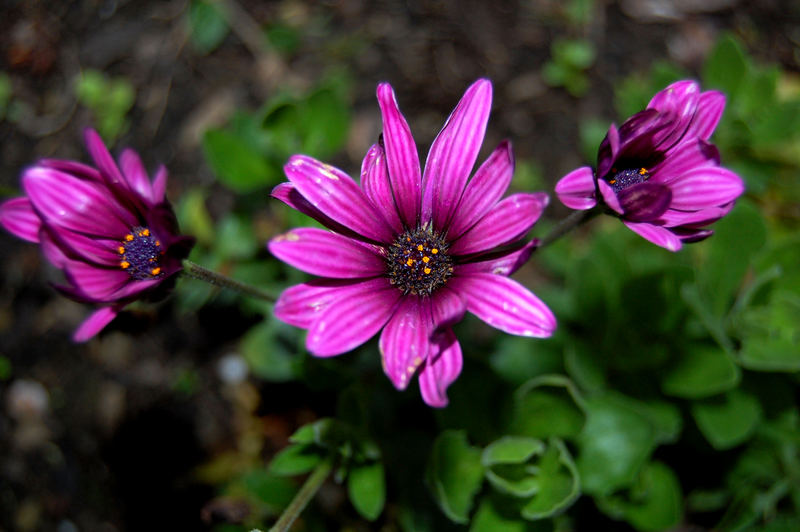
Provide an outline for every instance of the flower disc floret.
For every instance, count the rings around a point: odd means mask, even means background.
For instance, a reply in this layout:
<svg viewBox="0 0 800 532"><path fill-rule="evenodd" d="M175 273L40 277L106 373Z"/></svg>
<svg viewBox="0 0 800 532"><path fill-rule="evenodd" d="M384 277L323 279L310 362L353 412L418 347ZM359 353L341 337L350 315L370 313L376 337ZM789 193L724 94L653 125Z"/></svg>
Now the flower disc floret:
<svg viewBox="0 0 800 532"><path fill-rule="evenodd" d="M160 262L161 256L164 252L160 242L147 227L136 227L124 238L117 250L121 254L120 267L134 279L141 280L156 278L163 274Z"/></svg>
<svg viewBox="0 0 800 532"><path fill-rule="evenodd" d="M453 273L453 260L447 253L447 244L443 237L429 229L419 229L407 231L400 235L388 249L387 258L387 267L390 283L400 289L404 294L425 295L430 295L446 283Z"/></svg>
<svg viewBox="0 0 800 532"><path fill-rule="evenodd" d="M619 171L615 168L612 168L612 173L607 177L607 182L615 192L619 192L633 185L647 181L649 179L650 175L646 168L629 168Z"/></svg>

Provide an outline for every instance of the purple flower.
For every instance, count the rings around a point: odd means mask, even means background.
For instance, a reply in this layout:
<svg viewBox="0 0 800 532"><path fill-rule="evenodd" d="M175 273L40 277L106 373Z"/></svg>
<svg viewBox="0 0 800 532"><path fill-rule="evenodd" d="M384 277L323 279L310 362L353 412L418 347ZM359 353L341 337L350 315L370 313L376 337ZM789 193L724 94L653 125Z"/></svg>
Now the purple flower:
<svg viewBox="0 0 800 532"><path fill-rule="evenodd" d="M556 192L562 203L571 208L583 210L596 207L599 192L603 203L621 218L626 226L646 239L671 251L678 251L684 242L697 242L710 236L712 231L704 228L731 211L735 199L743 193L744 185L740 177L728 169L721 167L718 149L708 141L722 115L725 105L725 96L717 91L700 92L699 85L694 80L677 81L656 94L645 109L626 120L619 128L612 124L598 151L598 167L594 173L590 167L582 167L564 176L556 185Z"/></svg>
<svg viewBox="0 0 800 532"><path fill-rule="evenodd" d="M165 196L167 173L162 165L151 183L138 155L132 150L123 151L117 166L98 134L88 129L84 138L96 167L69 160L43 160L25 170L21 180L26 195L9 200L0 205L0 224L16 236L41 245L45 257L64 273L67 285L55 287L72 299L101 306L74 332L74 341L86 341L105 327L125 305L155 292L181 270L181 262L188 254L194 242L193 238L179 235L175 216Z"/></svg>
<svg viewBox="0 0 800 532"><path fill-rule="evenodd" d="M446 389L462 371L462 350L451 328L468 311L492 326L512 334L536 337L550 337L557 323L549 308L525 287L507 277L528 259L536 244L521 241L549 202L545 193L515 194L501 200L512 178L514 162L510 142L502 142L468 181L484 136L491 105L492 85L483 78L469 87L433 143L422 174L415 142L388 83L378 85L377 95L383 118L383 140L371 147L363 161L360 185L340 170L303 155L292 156L284 168L289 181L276 187L271 195L323 224L333 232L312 228L294 229L269 241L269 249L276 257L306 272L323 277L286 289L275 304L275 315L283 321L308 330L307 349L316 356L328 357L354 349L383 329L379 343L384 371L398 389L404 389L416 372L424 402L437 408L447 405Z"/></svg>

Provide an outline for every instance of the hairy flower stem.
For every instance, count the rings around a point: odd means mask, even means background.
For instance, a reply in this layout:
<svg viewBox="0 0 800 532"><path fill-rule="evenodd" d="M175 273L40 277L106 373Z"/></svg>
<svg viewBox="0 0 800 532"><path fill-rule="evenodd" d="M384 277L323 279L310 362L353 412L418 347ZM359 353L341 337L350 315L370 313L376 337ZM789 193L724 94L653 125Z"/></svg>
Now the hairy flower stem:
<svg viewBox="0 0 800 532"><path fill-rule="evenodd" d="M329 458L322 461L309 476L298 492L276 522L269 530L269 532L287 532L291 526L325 481L332 469L333 465L333 460Z"/></svg>
<svg viewBox="0 0 800 532"><path fill-rule="evenodd" d="M560 221L539 243L537 250L551 244L574 229L590 220L602 212L602 209L596 207L588 210L577 210L573 212L568 216Z"/></svg>
<svg viewBox="0 0 800 532"><path fill-rule="evenodd" d="M201 266L188 260L183 260L183 273L192 278L206 282L213 285L239 292L239 293L269 302L275 302L276 298L264 291L251 285L240 282Z"/></svg>

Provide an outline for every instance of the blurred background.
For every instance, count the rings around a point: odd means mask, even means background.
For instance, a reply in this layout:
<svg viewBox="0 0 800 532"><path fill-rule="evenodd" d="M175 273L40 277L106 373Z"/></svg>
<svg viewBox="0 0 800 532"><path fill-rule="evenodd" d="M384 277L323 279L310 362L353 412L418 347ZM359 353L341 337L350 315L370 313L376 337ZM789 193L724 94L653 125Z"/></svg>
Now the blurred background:
<svg viewBox="0 0 800 532"><path fill-rule="evenodd" d="M783 344L797 346L798 283L773 289L776 263L796 271L800 212L800 4L792 0L642 0L421 1L79 0L69 1L3 0L0 21L0 194L18 196L20 172L41 157L88 160L82 141L83 129L95 126L115 154L127 146L136 149L152 172L163 162L170 170L169 192L185 233L198 237L193 261L275 292L305 277L271 259L263 244L277 232L309 222L268 196L270 188L283 180L281 166L292 153L307 153L357 175L363 155L381 131L374 87L381 81L391 82L423 156L467 85L482 76L494 83L494 103L481 160L504 138L512 139L517 160L514 189L551 191L556 180L579 165L592 164L608 125L642 109L654 92L673 80L688 76L729 94L727 116L714 138L726 163L747 180L749 200L712 246L675 257L636 240L614 220L603 220L537 256L516 276L563 316L560 336L549 342L503 338L473 319L459 329L468 369L451 391L451 407L439 413L425 407L414 388L397 394L381 373L375 342L335 360L315 360L303 351L303 333L273 321L265 305L182 278L173 296L158 305L132 305L97 338L84 345L72 344L69 336L89 310L56 294L49 284L59 279L34 246L0 232L0 530L233 530L273 519L298 487L294 478L267 474L264 467L300 425L337 412L345 389L364 400L378 442L409 438L405 452L382 443L388 481L387 507L377 521L367 522L352 508L341 485L326 484L298 530L444 530L451 527L422 486L422 470L433 438L441 428L465 429L473 443L488 443L512 388L539 374L567 372L585 392L611 386L641 399L651 376L673 375L655 385L688 426L657 458L676 470L682 494L712 487L721 498L681 499L679 518L664 521L677 530L711 530L740 493L727 475L761 418L797 402L797 353L782 353L779 362L746 352L747 337L733 338L731 349L740 355L716 388L686 391L684 376L675 336L687 335L705 347L720 342L693 313L698 307L685 283L721 297L716 307L728 326L773 337L777 321ZM759 414L741 434L720 443L690 402L735 389L744 381L781 391L771 403L753 391ZM582 497L560 529L660 530L627 515L622 506L599 508ZM759 312L734 321L727 312L743 284L771 271L761 286ZM536 236L568 211L554 197ZM734 270L727 280L693 272L697 264ZM630 334L643 314L659 324L649 334ZM580 354L591 345L603 345L599 364ZM486 411L465 408L470 398Z"/></svg>

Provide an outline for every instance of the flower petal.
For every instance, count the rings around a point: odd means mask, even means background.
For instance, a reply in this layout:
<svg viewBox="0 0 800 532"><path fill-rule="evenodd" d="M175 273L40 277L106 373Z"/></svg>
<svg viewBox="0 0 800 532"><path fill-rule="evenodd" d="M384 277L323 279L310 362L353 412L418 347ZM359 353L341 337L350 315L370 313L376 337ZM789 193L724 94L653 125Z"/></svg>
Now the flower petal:
<svg viewBox="0 0 800 532"><path fill-rule="evenodd" d="M707 140L713 133L723 114L726 103L726 98L724 94L718 91L707 91L700 94L696 112L691 124L687 133L697 137L703 140Z"/></svg>
<svg viewBox="0 0 800 532"><path fill-rule="evenodd" d="M424 168L421 225L432 219L434 228L439 231L444 229L459 201L476 160L484 137L492 102L492 85L488 79L479 79L468 88L455 108L431 146Z"/></svg>
<svg viewBox="0 0 800 532"><path fill-rule="evenodd" d="M649 241L667 250L675 252L681 249L682 245L681 240L672 232L668 229L648 223L636 223L623 220L623 223L630 229Z"/></svg>
<svg viewBox="0 0 800 532"><path fill-rule="evenodd" d="M672 145L684 138L697 110L700 94L699 84L691 80L682 80L673 83L655 95L648 106L647 109L656 109L671 121L670 126L654 133L653 138L655 142L654 147L664 148Z"/></svg>
<svg viewBox="0 0 800 532"><path fill-rule="evenodd" d="M669 206L672 196L670 188L665 185L648 181L632 185L619 192L618 198L626 219L634 222L653 221L663 214Z"/></svg>
<svg viewBox="0 0 800 532"><path fill-rule="evenodd" d="M90 181L96 181L100 183L105 183L104 179L97 169L79 162L70 160L50 159L42 159L36 164L39 166L50 168Z"/></svg>
<svg viewBox="0 0 800 532"><path fill-rule="evenodd" d="M696 168L707 166L718 166L720 161L719 151L715 146L700 139L692 138L671 149L664 160L649 170L652 175L650 181L669 184L687 172Z"/></svg>
<svg viewBox="0 0 800 532"><path fill-rule="evenodd" d="M73 334L73 341L78 342L84 342L90 339L96 335L114 319L118 313L118 309L111 307L103 307L92 313L79 327Z"/></svg>
<svg viewBox="0 0 800 532"><path fill-rule="evenodd" d="M710 224L720 219L729 213L735 203L732 202L722 207L713 207L696 211L681 211L669 209L659 217L658 224L669 228L681 226L688 226L694 228L699 228Z"/></svg>
<svg viewBox="0 0 800 532"><path fill-rule="evenodd" d="M454 255L463 255L481 252L516 241L524 235L536 222L549 201L547 194L543 193L520 193L509 196L500 202L476 224L453 243L448 252Z"/></svg>
<svg viewBox="0 0 800 532"><path fill-rule="evenodd" d="M381 353L383 370L398 390L402 390L406 388L412 375L426 360L430 343L429 336L431 323L429 302L417 296L409 296L404 298L382 331L379 342L379 348Z"/></svg>
<svg viewBox="0 0 800 532"><path fill-rule="evenodd" d="M308 329L320 314L324 310L334 301L348 297L350 292L364 290L361 286L364 282L373 282L372 280L366 281L360 281L329 279L315 279L305 283L295 285L283 291L275 304L273 313L275 317L293 326Z"/></svg>
<svg viewBox="0 0 800 532"><path fill-rule="evenodd" d="M85 181L53 169L41 167L32 167L23 174L23 186L34 208L44 221L54 226L73 231L112 238L122 238L130 228L138 225L138 219L130 212L118 204L108 190L98 183Z"/></svg>
<svg viewBox="0 0 800 532"><path fill-rule="evenodd" d="M166 167L162 165L160 165L156 172L152 185L152 190L151 199L153 203L159 203L166 200L166 192L168 173Z"/></svg>
<svg viewBox="0 0 800 532"><path fill-rule="evenodd" d="M383 274L387 270L384 259L365 245L347 237L316 228L297 228L275 237L268 244L268 248L272 254L281 260L307 273L333 278L365 278Z"/></svg>
<svg viewBox="0 0 800 532"><path fill-rule="evenodd" d="M744 184L740 177L731 171L721 167L706 167L693 170L681 176L670 184L672 191L672 201L669 208L681 210L697 210L705 208L724 205L738 198L744 191Z"/></svg>
<svg viewBox="0 0 800 532"><path fill-rule="evenodd" d="M130 188L142 198L149 202L153 202L153 189L148 175L138 154L134 151L130 149L125 149L120 156L120 165L123 175L127 181Z"/></svg>
<svg viewBox="0 0 800 532"><path fill-rule="evenodd" d="M270 195L296 210L312 218L326 227L341 234L349 236L363 241L364 237L361 235L328 217L306 200L297 190L291 182L286 182L275 186Z"/></svg>
<svg viewBox="0 0 800 532"><path fill-rule="evenodd" d="M118 249L120 245L120 241L93 238L71 231L60 229L49 229L49 236L54 244L65 254L74 260L89 262L106 267L118 267L121 260Z"/></svg>
<svg viewBox="0 0 800 532"><path fill-rule="evenodd" d="M299 193L313 206L327 216L346 227L367 238L379 242L388 243L393 240L393 232L355 181L340 170L310 157L301 155L293 155L284 167L285 174L294 185Z"/></svg>
<svg viewBox="0 0 800 532"><path fill-rule="evenodd" d="M693 230L675 229L675 232L680 239L684 243L695 243L704 240L713 235L713 230L699 230L697 229Z"/></svg>
<svg viewBox="0 0 800 532"><path fill-rule="evenodd" d="M402 295L401 291L394 287L383 277L363 282L358 291L353 291L350 295L327 307L309 328L306 344L307 349L316 356L325 357L337 355L353 349L367 341L382 328L393 314Z"/></svg>
<svg viewBox="0 0 800 532"><path fill-rule="evenodd" d="M97 267L83 262L69 260L64 265L64 272L69 282L87 298L97 301L113 301L111 296L129 283L134 282L130 276L122 270Z"/></svg>
<svg viewBox="0 0 800 532"><path fill-rule="evenodd" d="M398 107L394 93L389 83L380 83L377 88L377 97L382 114L383 128L383 137L386 153L388 170L395 201L401 218L407 227L413 228L417 226L421 199L421 176L418 152L409 127Z"/></svg>
<svg viewBox="0 0 800 532"><path fill-rule="evenodd" d="M446 286L441 286L431 298L431 318L434 328L430 335L434 336L444 328L448 328L461 320L466 312L466 302L457 293Z"/></svg>
<svg viewBox="0 0 800 532"><path fill-rule="evenodd" d="M443 333L442 338L431 346L428 358L418 377L421 395L427 405L438 408L447 406L448 400L446 393L447 388L456 380L462 370L463 362L462 350L452 330L448 329Z"/></svg>
<svg viewBox="0 0 800 532"><path fill-rule="evenodd" d="M498 201L506 191L512 179L514 170L514 157L510 141L503 141L479 168L467 185L447 230L448 237L454 239L459 237L485 215Z"/></svg>
<svg viewBox="0 0 800 532"><path fill-rule="evenodd" d="M620 148L620 134L618 128L612 123L606 136L601 143L598 152L598 164L596 176L603 177L612 169L619 154Z"/></svg>
<svg viewBox="0 0 800 532"><path fill-rule="evenodd" d="M526 288L512 279L502 276L482 273L461 277L454 277L450 282L450 287L466 300L467 310L491 326L511 334L534 337L550 337L556 328L556 320L552 312L542 301Z"/></svg>
<svg viewBox="0 0 800 532"><path fill-rule="evenodd" d="M375 144L368 151L363 161L361 173L361 183L365 193L395 232L399 235L404 230L393 195L386 162L386 155L380 144Z"/></svg>
<svg viewBox="0 0 800 532"><path fill-rule="evenodd" d="M581 210L586 210L595 207L597 202L595 196L596 191L593 170L589 167L581 167L569 173L560 179L556 184L555 191L560 201L566 206L572 209Z"/></svg>
<svg viewBox="0 0 800 532"><path fill-rule="evenodd" d="M113 158L101 138L95 130L91 129L86 129L84 136L87 149L94 162L107 184L118 186L126 190L132 190L128 185L127 181L119 170Z"/></svg>
<svg viewBox="0 0 800 532"><path fill-rule="evenodd" d="M475 273L489 273L498 275L509 276L518 270L521 266L527 262L533 252L538 246L540 240L534 239L515 251L509 252L505 252L499 256L477 262L470 262L456 265L454 269L454 275L469 275Z"/></svg>
<svg viewBox="0 0 800 532"><path fill-rule="evenodd" d="M38 243L41 226L41 220L34 210L32 205L27 197L18 197L6 201L0 204L0 224L7 230L16 236L30 242Z"/></svg>
<svg viewBox="0 0 800 532"><path fill-rule="evenodd" d="M624 212L616 193L608 183L604 179L599 179L597 182L601 195L605 204L620 215Z"/></svg>

